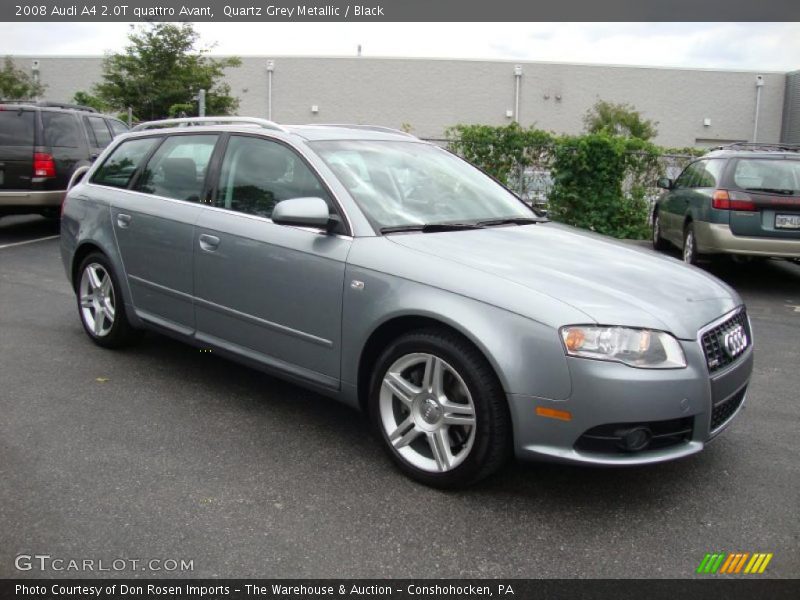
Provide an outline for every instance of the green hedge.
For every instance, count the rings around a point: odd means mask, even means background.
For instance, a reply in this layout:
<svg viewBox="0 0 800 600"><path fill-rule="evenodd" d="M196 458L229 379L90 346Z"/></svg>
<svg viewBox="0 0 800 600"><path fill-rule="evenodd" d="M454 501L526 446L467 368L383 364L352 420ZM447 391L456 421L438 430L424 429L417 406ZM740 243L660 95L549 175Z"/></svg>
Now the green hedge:
<svg viewBox="0 0 800 600"><path fill-rule="evenodd" d="M458 125L448 129L447 136L450 149L507 185L527 168L535 167L549 170L553 179L553 187L548 200L549 215L555 220L615 237L640 239L648 237L650 201L656 192L655 181L664 174L665 163L662 159L677 153L638 139L598 133L575 136L560 136L533 128L526 129L514 123L505 126ZM701 152L695 149L682 149L680 158L689 158Z"/></svg>

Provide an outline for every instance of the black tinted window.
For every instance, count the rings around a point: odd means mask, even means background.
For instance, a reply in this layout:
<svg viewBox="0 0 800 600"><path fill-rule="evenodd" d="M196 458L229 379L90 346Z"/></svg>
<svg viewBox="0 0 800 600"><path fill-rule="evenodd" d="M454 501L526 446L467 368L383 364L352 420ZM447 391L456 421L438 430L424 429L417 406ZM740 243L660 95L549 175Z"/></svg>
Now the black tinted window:
<svg viewBox="0 0 800 600"><path fill-rule="evenodd" d="M144 192L181 200L199 202L203 187L206 171L218 137L214 135L181 135L168 138L152 156L137 183L136 190Z"/></svg>
<svg viewBox="0 0 800 600"><path fill-rule="evenodd" d="M114 119L110 119L107 121L110 126L114 137L120 135L129 131L128 127L120 121Z"/></svg>
<svg viewBox="0 0 800 600"><path fill-rule="evenodd" d="M219 187L214 205L245 213L269 218L276 203L282 200L300 197L320 197L331 205L330 199L318 179L295 153L281 144L260 138L240 136L234 136L230 138L221 169Z"/></svg>
<svg viewBox="0 0 800 600"><path fill-rule="evenodd" d="M137 168L160 138L143 138L122 142L111 154L93 176L92 183L123 188L127 187Z"/></svg>
<svg viewBox="0 0 800 600"><path fill-rule="evenodd" d="M23 111L5 108L0 108L0 146L34 146L34 133L35 113L32 111Z"/></svg>
<svg viewBox="0 0 800 600"><path fill-rule="evenodd" d="M111 142L112 138L111 134L104 120L99 117L84 117L88 129L97 147L103 148Z"/></svg>
<svg viewBox="0 0 800 600"><path fill-rule="evenodd" d="M84 145L81 141L82 134L76 116L70 113L63 113L44 111L42 113L42 121L45 134L45 144L52 147L66 147L77 148Z"/></svg>

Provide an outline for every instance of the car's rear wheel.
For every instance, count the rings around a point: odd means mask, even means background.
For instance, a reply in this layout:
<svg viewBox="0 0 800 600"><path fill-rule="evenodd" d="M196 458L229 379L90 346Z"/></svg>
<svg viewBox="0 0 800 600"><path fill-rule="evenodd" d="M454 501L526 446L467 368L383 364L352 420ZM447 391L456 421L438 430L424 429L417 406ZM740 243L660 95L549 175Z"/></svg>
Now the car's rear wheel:
<svg viewBox="0 0 800 600"><path fill-rule="evenodd" d="M652 236L653 248L658 251L663 251L667 249L668 243L661 235L661 222L659 212L655 211L653 215L653 227Z"/></svg>
<svg viewBox="0 0 800 600"><path fill-rule="evenodd" d="M503 391L491 367L477 349L459 335L445 330L432 329L409 333L394 341L379 358L373 373L370 391L370 410L373 421L390 455L402 470L413 478L428 485L444 488L465 486L487 476L499 468L508 456L511 439L510 419Z"/></svg>
<svg viewBox="0 0 800 600"><path fill-rule="evenodd" d="M77 288L77 300L80 318L87 335L98 345L109 348L117 348L133 342L138 336L138 332L128 321L118 282L108 259L101 253L92 253L83 260L79 269L79 278Z"/></svg>
<svg viewBox="0 0 800 600"><path fill-rule="evenodd" d="M699 257L693 223L689 222L686 226L684 232L684 240L682 256L685 263L693 265L696 265Z"/></svg>

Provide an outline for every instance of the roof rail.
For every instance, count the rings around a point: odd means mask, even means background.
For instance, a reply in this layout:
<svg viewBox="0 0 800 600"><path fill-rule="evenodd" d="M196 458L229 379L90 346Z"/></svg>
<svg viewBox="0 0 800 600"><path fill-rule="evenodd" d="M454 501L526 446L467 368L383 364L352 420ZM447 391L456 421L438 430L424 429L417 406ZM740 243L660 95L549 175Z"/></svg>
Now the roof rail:
<svg viewBox="0 0 800 600"><path fill-rule="evenodd" d="M30 106L47 107L67 109L78 110L95 113L99 112L94 108L89 106L69 103L65 103L50 101L23 100L19 99L13 100L4 100L0 100L0 104L28 105Z"/></svg>
<svg viewBox="0 0 800 600"><path fill-rule="evenodd" d="M712 150L740 150L763 151L767 151L800 152L800 144L780 143L739 142L729 144L716 147Z"/></svg>
<svg viewBox="0 0 800 600"><path fill-rule="evenodd" d="M334 127L356 129L376 131L379 132L392 133L418 139L417 137L409 133L399 129L375 125L349 124L309 124L309 126L324 127Z"/></svg>
<svg viewBox="0 0 800 600"><path fill-rule="evenodd" d="M169 127L187 127L209 125L241 124L258 126L266 129L270 129L288 133L288 130L275 122L264 119L251 117L223 116L215 117L191 117L167 119L144 122L133 127L131 131L139 131Z"/></svg>

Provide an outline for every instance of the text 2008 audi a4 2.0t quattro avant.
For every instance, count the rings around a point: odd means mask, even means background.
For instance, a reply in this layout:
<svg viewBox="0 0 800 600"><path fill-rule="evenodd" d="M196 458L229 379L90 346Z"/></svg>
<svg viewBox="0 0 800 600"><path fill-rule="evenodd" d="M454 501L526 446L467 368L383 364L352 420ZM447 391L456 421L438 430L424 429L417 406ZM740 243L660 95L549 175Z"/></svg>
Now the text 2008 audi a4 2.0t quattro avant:
<svg viewBox="0 0 800 600"><path fill-rule="evenodd" d="M61 246L65 268L75 290L80 318L89 337L101 346L116 347L132 340L141 328L160 331L307 386L368 412L390 455L403 471L420 481L442 487L463 485L492 473L510 455L594 465L641 465L693 455L730 423L743 404L753 364L752 335L744 305L736 293L720 281L679 261L546 220L485 174L452 154L401 132L366 126L281 126L260 119L217 119L148 122L116 140L69 192L63 207Z"/></svg>

